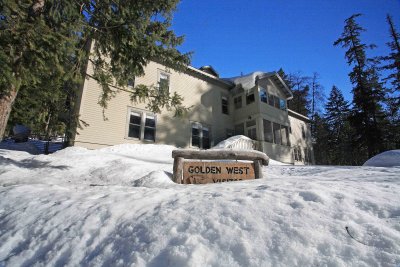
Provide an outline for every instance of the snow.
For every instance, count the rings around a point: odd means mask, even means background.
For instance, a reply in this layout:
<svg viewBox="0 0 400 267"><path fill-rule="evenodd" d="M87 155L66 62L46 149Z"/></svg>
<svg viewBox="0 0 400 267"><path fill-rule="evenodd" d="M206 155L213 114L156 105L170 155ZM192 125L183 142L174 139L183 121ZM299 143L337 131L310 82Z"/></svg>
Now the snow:
<svg viewBox="0 0 400 267"><path fill-rule="evenodd" d="M379 154L366 161L363 166L388 167L397 166L400 166L400 150L391 150Z"/></svg>
<svg viewBox="0 0 400 267"><path fill-rule="evenodd" d="M175 147L163 145L121 145L97 150L89 150L77 147L68 148L49 155L32 155L25 152L0 149L0 266L213 266L399 266L400 259L400 167L387 168L366 166L360 167L290 166L275 165L265 166L263 179L218 184L196 185L181 185L171 182L172 164L171 152Z"/></svg>
<svg viewBox="0 0 400 267"><path fill-rule="evenodd" d="M240 84L245 91L251 90L256 84L257 78L259 78L262 76L269 76L274 74L273 72L267 73L259 71L257 71L246 75L229 78L226 79L237 85Z"/></svg>

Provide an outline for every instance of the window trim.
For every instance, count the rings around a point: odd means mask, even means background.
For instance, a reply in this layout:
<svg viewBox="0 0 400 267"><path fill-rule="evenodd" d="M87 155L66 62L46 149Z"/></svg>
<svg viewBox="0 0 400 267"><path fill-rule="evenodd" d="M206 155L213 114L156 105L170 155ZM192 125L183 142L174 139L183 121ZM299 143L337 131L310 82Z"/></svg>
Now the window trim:
<svg viewBox="0 0 400 267"><path fill-rule="evenodd" d="M161 76L164 75L168 77L168 93L170 92L171 86L171 74L168 72L158 69L157 78L157 88L160 89L160 84Z"/></svg>
<svg viewBox="0 0 400 267"><path fill-rule="evenodd" d="M189 147L193 148L204 149L208 149L212 147L212 129L211 125L206 124L195 121L190 121L190 142ZM194 125L198 126L199 134L199 146L193 146L192 143L193 131L192 133L193 126ZM209 148L204 148L203 141L203 128L207 128L208 130Z"/></svg>
<svg viewBox="0 0 400 267"><path fill-rule="evenodd" d="M240 96L235 96L234 99L234 107L235 109L239 109L243 107L243 99L242 95L238 95ZM240 106L236 104L240 103ZM238 100L239 98L240 100L240 101Z"/></svg>
<svg viewBox="0 0 400 267"><path fill-rule="evenodd" d="M130 140L134 140L138 141L155 143L156 141L157 125L157 116L155 113L148 111L135 108L131 107L128 107L127 113L126 126L125 135L125 139ZM138 113L140 116L140 127L139 138L134 137L130 137L129 134L130 119L131 113ZM154 117L155 125L155 126L150 128L154 128L154 140L152 140L144 139L145 127L146 129L145 123L147 116L151 116Z"/></svg>
<svg viewBox="0 0 400 267"><path fill-rule="evenodd" d="M229 109L229 100L228 96L222 95L221 98L221 110L222 114L228 115L230 114ZM226 100L226 114L224 111L224 100Z"/></svg>

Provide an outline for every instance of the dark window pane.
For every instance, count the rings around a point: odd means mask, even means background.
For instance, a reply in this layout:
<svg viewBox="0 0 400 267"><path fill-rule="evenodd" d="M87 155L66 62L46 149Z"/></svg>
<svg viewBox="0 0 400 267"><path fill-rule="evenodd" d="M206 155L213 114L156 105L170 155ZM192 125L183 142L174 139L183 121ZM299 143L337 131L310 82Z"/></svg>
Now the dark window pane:
<svg viewBox="0 0 400 267"><path fill-rule="evenodd" d="M140 127L141 126L137 125L130 124L129 126L129 130L128 137L137 138L141 139L140 138Z"/></svg>
<svg viewBox="0 0 400 267"><path fill-rule="evenodd" d="M145 127L144 132L144 140L155 141L155 128L153 128Z"/></svg>
<svg viewBox="0 0 400 267"><path fill-rule="evenodd" d="M128 79L128 86L130 87L134 87L135 81L135 77L134 77L130 79Z"/></svg>
<svg viewBox="0 0 400 267"><path fill-rule="evenodd" d="M192 136L199 136L199 129L196 128L192 128Z"/></svg>
<svg viewBox="0 0 400 267"><path fill-rule="evenodd" d="M195 124L193 124L192 127L192 146L199 147L200 147L200 129L199 125Z"/></svg>
<svg viewBox="0 0 400 267"><path fill-rule="evenodd" d="M192 146L197 147L199 147L200 146L199 141L200 140L199 136L192 136Z"/></svg>
<svg viewBox="0 0 400 267"><path fill-rule="evenodd" d="M260 93L260 98L261 102L268 103L267 100L268 100L267 96L267 92L265 90L261 90Z"/></svg>
<svg viewBox="0 0 400 267"><path fill-rule="evenodd" d="M246 127L249 127L257 125L256 124L256 120L251 120L246 122Z"/></svg>
<svg viewBox="0 0 400 267"><path fill-rule="evenodd" d="M268 120L263 120L264 134L264 139L267 143L268 142L272 143L273 141L272 126L270 121Z"/></svg>
<svg viewBox="0 0 400 267"><path fill-rule="evenodd" d="M277 144L281 144L281 138L280 125L276 123L273 123L273 127L274 139L274 143Z"/></svg>
<svg viewBox="0 0 400 267"><path fill-rule="evenodd" d="M208 138L209 137L209 133L208 129L203 129L202 134L203 134L203 138Z"/></svg>
<svg viewBox="0 0 400 267"><path fill-rule="evenodd" d="M286 104L285 100L281 99L280 100L280 109L285 110L286 108Z"/></svg>
<svg viewBox="0 0 400 267"><path fill-rule="evenodd" d="M274 97L274 105L276 108L280 108L279 98L275 96Z"/></svg>
<svg viewBox="0 0 400 267"><path fill-rule="evenodd" d="M269 95L268 98L268 104L272 106L274 106L274 96L273 95Z"/></svg>
<svg viewBox="0 0 400 267"><path fill-rule="evenodd" d="M242 96L237 96L239 97L234 98L234 103L235 109L238 109L242 107Z"/></svg>
<svg viewBox="0 0 400 267"><path fill-rule="evenodd" d="M252 94L247 95L246 98L246 104L248 105L254 102L255 101L255 97L253 92Z"/></svg>
<svg viewBox="0 0 400 267"><path fill-rule="evenodd" d="M235 135L243 135L244 133L244 124L243 123L235 125L235 130L234 128Z"/></svg>
<svg viewBox="0 0 400 267"><path fill-rule="evenodd" d="M227 114L229 113L228 106L228 99L226 97L222 97L222 112L223 114Z"/></svg>
<svg viewBox="0 0 400 267"><path fill-rule="evenodd" d="M203 136L203 147L201 148L206 149L210 148L210 139L208 138L204 138Z"/></svg>
<svg viewBox="0 0 400 267"><path fill-rule="evenodd" d="M141 123L141 119L140 115L135 113L136 114L131 114L130 119L130 123L133 124L140 125Z"/></svg>
<svg viewBox="0 0 400 267"><path fill-rule="evenodd" d="M247 135L250 139L255 140L257 140L256 128L255 127L253 128L247 129Z"/></svg>
<svg viewBox="0 0 400 267"><path fill-rule="evenodd" d="M147 118L146 116L145 125L147 127L155 127L155 121L154 117L152 117L148 116Z"/></svg>

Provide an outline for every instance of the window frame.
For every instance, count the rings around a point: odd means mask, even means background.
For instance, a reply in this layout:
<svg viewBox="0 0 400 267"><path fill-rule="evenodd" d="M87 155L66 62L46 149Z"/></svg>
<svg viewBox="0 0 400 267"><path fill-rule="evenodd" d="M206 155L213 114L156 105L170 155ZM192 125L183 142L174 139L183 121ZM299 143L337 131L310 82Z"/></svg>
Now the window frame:
<svg viewBox="0 0 400 267"><path fill-rule="evenodd" d="M255 96L254 92L253 92L246 94L246 105L251 105L249 104L255 103ZM248 97L252 96L252 100L250 102L250 98Z"/></svg>
<svg viewBox="0 0 400 267"><path fill-rule="evenodd" d="M242 108L243 104L243 102L242 95L234 97L234 105L235 109L238 109ZM240 102L240 106L239 105ZM240 98L240 101L239 100Z"/></svg>
<svg viewBox="0 0 400 267"><path fill-rule="evenodd" d="M130 107L128 107L127 118L126 134L125 139L132 140L138 140L138 141L155 143L156 141L157 125L157 115L154 113L148 111L137 109ZM139 126L139 137L135 137L129 136L129 129L131 124L130 121L131 115L132 113L136 113L136 114L140 115L140 125L138 124L133 124ZM154 129L154 140L149 139L145 139L145 133L146 127ZM154 127L152 127L146 126L146 121L147 117L153 117L154 121Z"/></svg>
<svg viewBox="0 0 400 267"><path fill-rule="evenodd" d="M162 89L161 88L161 82L162 76L166 76L167 78L168 84L167 89L167 93L171 92L170 91L171 77L170 73L167 72L162 70L158 70L157 85L158 90Z"/></svg>
<svg viewBox="0 0 400 267"><path fill-rule="evenodd" d="M228 96L222 95L221 98L221 108L222 114L229 115L229 100ZM226 108L226 112L223 111L225 111L224 108L224 107ZM225 104L224 102L225 100Z"/></svg>
<svg viewBox="0 0 400 267"><path fill-rule="evenodd" d="M211 148L212 144L212 130L210 125L198 122L192 121L190 123L190 147L195 148L203 149L207 149ZM196 126L198 130L199 146L197 146L193 145L193 126ZM208 142L208 147L204 147L204 139L205 139L203 130L206 129L208 130L208 138L207 136Z"/></svg>

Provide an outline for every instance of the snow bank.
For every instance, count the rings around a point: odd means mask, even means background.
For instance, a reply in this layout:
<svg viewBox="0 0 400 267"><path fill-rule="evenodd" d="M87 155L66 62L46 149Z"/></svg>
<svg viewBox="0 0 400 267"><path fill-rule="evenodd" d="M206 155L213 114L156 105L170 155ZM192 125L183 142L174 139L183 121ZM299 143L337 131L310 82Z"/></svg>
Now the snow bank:
<svg viewBox="0 0 400 267"><path fill-rule="evenodd" d="M88 150L80 148L70 148L48 156L33 156L24 152L0 150L0 266L230 266L396 266L400 264L400 168L293 166L267 166L263 168L265 179L218 184L196 185L179 185L171 182L172 165L171 152L174 147L150 145L122 145L98 150Z"/></svg>
<svg viewBox="0 0 400 267"><path fill-rule="evenodd" d="M387 151L377 155L366 161L363 165L364 166L386 167L400 166L400 150L390 150L392 151Z"/></svg>

